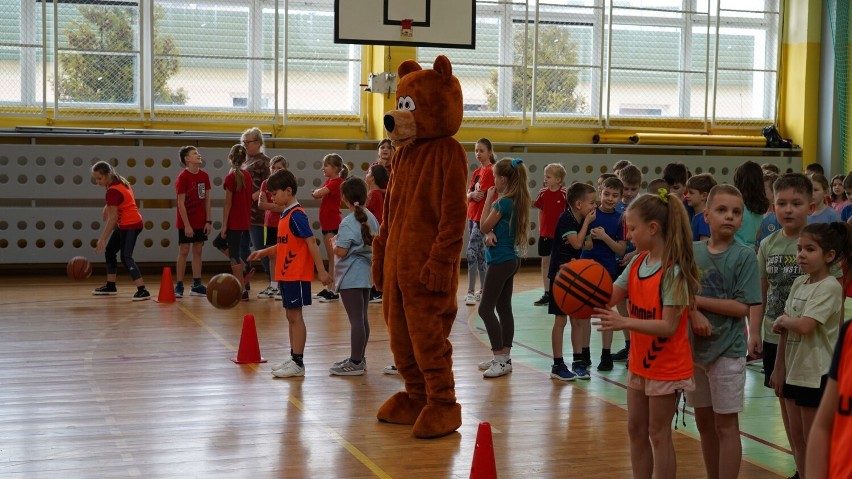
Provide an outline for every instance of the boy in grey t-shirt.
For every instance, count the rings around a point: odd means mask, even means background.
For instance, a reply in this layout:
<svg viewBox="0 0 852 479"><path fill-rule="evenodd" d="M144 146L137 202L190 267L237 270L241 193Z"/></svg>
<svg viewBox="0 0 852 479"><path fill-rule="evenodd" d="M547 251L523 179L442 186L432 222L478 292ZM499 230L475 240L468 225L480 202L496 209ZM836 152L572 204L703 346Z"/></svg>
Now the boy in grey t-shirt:
<svg viewBox="0 0 852 479"><path fill-rule="evenodd" d="M738 477L742 452L739 438L738 415L743 409L747 344L744 318L748 315L750 306L762 303L756 255L752 249L735 241L734 235L742 223L744 208L742 196L736 188L729 185L717 185L710 190L703 215L710 229L709 240L694 243L694 256L699 269L701 288L700 295L696 295L696 308L690 312L691 336L696 390L686 395L687 403L694 408L708 477Z"/></svg>

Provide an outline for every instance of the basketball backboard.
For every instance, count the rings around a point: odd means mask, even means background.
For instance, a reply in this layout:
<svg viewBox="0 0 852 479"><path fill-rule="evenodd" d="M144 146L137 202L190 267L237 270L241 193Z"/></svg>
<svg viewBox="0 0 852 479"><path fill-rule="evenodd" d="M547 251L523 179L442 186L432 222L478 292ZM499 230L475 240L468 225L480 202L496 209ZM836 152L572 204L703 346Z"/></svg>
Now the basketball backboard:
<svg viewBox="0 0 852 479"><path fill-rule="evenodd" d="M335 0L335 26L334 39L335 43L348 43L405 46L421 46L474 49L475 45L475 0Z"/></svg>

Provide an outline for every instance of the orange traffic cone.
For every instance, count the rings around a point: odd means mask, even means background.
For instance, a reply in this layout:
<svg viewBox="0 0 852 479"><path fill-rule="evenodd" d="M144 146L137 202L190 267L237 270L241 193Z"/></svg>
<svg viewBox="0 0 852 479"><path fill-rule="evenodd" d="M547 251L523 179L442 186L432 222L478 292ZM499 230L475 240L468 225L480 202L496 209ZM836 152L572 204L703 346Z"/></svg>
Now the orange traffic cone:
<svg viewBox="0 0 852 479"><path fill-rule="evenodd" d="M157 299L155 301L159 303L175 303L176 299L172 282L172 276L170 267L164 267L158 295Z"/></svg>
<svg viewBox="0 0 852 479"><path fill-rule="evenodd" d="M254 316L250 314L245 315L243 325L237 357L231 359L236 364L258 363L264 363L268 361L261 357Z"/></svg>
<svg viewBox="0 0 852 479"><path fill-rule="evenodd" d="M470 475L470 479L496 479L497 475L490 422L483 422L479 424Z"/></svg>

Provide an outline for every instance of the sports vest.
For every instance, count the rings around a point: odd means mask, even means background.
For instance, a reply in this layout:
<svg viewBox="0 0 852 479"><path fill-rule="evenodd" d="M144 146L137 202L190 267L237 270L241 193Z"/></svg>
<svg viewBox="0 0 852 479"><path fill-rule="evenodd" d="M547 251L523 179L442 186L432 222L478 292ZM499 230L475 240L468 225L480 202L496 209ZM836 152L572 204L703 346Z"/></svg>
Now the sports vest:
<svg viewBox="0 0 852 479"><path fill-rule="evenodd" d="M834 424L830 443L829 470L829 478L847 478L852 477L852 463L849 459L849 452L852 448L852 335L847 327L842 346L842 356L839 361L837 373L838 379L838 403L834 418Z"/></svg>
<svg viewBox="0 0 852 479"><path fill-rule="evenodd" d="M126 229L127 227L139 224L143 222L142 216L139 212L132 189L120 182L116 184L110 185L108 189L113 189L119 192L123 198L122 202L117 207L118 218L117 220L119 229Z"/></svg>
<svg viewBox="0 0 852 479"><path fill-rule="evenodd" d="M671 381L687 379L693 376L693 361L687 333L688 321L688 312L685 308L675 334L670 337L657 337L630 331L631 345L629 356L629 370L635 374L648 379L663 381ZM663 312L662 290L663 268L646 278L641 278L639 272L641 262L649 255L645 251L634 261L628 280L629 314L631 318L643 320L662 320Z"/></svg>
<svg viewBox="0 0 852 479"><path fill-rule="evenodd" d="M313 238L300 238L293 234L290 227L290 219L293 212L298 210L304 213L302 206L296 206L287 211L279 220L278 224L275 266L275 279L279 281L314 281L314 262L308 247L308 240L313 241Z"/></svg>

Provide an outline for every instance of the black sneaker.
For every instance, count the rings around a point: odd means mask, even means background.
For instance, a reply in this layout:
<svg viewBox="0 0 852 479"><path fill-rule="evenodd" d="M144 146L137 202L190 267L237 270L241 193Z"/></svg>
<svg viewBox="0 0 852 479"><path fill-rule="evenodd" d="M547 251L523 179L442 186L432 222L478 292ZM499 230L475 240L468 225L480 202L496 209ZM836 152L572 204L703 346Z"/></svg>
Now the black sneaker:
<svg viewBox="0 0 852 479"><path fill-rule="evenodd" d="M117 287L105 285L100 287L96 288L91 293L96 296L111 295L117 295Z"/></svg>
<svg viewBox="0 0 852 479"><path fill-rule="evenodd" d="M535 306L545 306L549 305L550 299L550 293L546 292L538 299L534 303Z"/></svg>
<svg viewBox="0 0 852 479"><path fill-rule="evenodd" d="M151 295L147 289L143 288L144 289L138 289L136 293L132 296L132 301L142 301L150 299Z"/></svg>
<svg viewBox="0 0 852 479"><path fill-rule="evenodd" d="M611 359L614 361L618 361L618 362L627 360L629 356L629 348L624 347L626 348L623 348L617 352L611 355Z"/></svg>
<svg viewBox="0 0 852 479"><path fill-rule="evenodd" d="M313 298L322 298L329 293L331 293L326 289L324 289L319 292L312 295Z"/></svg>
<svg viewBox="0 0 852 479"><path fill-rule="evenodd" d="M250 301L249 300L249 294L248 290L244 290L242 293L241 297L241 301L246 302Z"/></svg>
<svg viewBox="0 0 852 479"><path fill-rule="evenodd" d="M328 290L324 290L326 291L320 293L319 302L324 303L333 302L339 300L339 296L340 295Z"/></svg>
<svg viewBox="0 0 852 479"><path fill-rule="evenodd" d="M611 355L602 356L599 363L597 367L597 371L613 371L613 360Z"/></svg>

